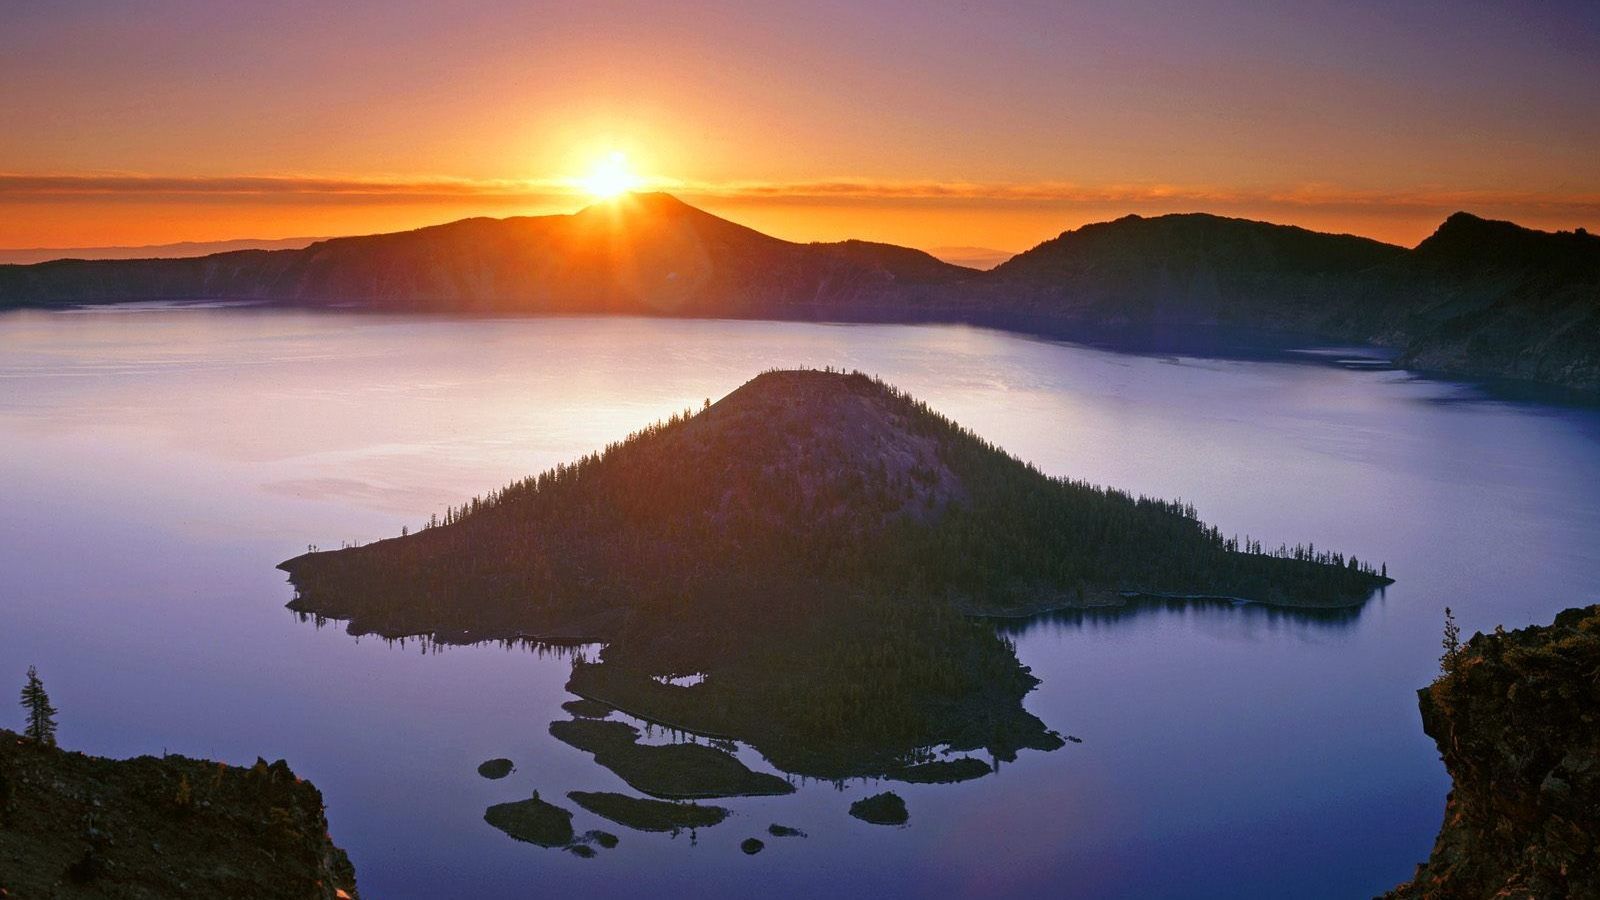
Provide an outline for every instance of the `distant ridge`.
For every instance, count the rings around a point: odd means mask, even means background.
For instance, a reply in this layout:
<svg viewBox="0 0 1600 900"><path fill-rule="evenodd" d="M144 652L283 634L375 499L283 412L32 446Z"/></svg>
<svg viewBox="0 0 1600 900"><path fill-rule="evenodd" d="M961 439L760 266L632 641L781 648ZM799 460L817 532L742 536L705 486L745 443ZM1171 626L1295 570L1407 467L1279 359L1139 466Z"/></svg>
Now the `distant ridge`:
<svg viewBox="0 0 1600 900"><path fill-rule="evenodd" d="M953 246L927 248L927 252L941 260L953 264L981 270L990 270L1015 256L1015 252L982 247Z"/></svg>
<svg viewBox="0 0 1600 900"><path fill-rule="evenodd" d="M266 250L285 249L300 249L325 238L317 237L293 237L276 239L239 239L187 242L134 246L73 247L67 248L28 248L0 249L0 264L31 264L61 259L124 259L185 258L239 250L256 249Z"/></svg>
<svg viewBox="0 0 1600 900"><path fill-rule="evenodd" d="M811 320L972 323L1065 336L1221 326L1379 344L1397 349L1401 365L1468 377L1516 378L1600 394L1600 238L1581 232L1546 233L1457 212L1413 250L1353 236L1198 213L1116 219L1068 231L986 271L952 264L920 250L864 241L804 244L784 241L704 212L665 194L637 194L594 205L571 215L465 220L406 232L321 240L297 250L241 250L186 259L66 260L0 268L0 308L151 300L224 299L291 305L451 312L633 314Z"/></svg>

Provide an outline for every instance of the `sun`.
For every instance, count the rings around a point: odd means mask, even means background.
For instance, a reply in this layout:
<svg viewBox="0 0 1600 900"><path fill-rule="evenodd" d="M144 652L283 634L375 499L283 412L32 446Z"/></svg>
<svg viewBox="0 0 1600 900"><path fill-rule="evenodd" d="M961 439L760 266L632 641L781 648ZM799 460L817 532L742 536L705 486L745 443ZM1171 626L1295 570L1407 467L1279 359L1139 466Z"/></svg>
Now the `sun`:
<svg viewBox="0 0 1600 900"><path fill-rule="evenodd" d="M642 183L642 179L630 169L626 156L622 152L616 151L597 161L591 168L588 174L578 180L578 185L594 198L603 200L614 198L635 189Z"/></svg>

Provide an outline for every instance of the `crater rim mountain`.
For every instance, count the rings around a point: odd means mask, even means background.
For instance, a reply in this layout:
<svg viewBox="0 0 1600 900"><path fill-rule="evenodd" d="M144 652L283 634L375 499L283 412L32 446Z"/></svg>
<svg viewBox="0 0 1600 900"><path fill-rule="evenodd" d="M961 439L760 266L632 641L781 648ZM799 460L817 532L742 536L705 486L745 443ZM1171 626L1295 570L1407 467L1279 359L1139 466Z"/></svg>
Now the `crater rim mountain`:
<svg viewBox="0 0 1600 900"><path fill-rule="evenodd" d="M986 271L949 264L921 250L867 241L799 243L779 239L698 209L668 194L643 192L592 205L571 214L505 218L470 218L408 231L320 240L302 249L234 251L187 258L71 260L0 266L0 309L146 301L232 301L323 309L502 314L619 314L810 321L967 323L1056 337L1138 345L1162 334L1208 328L1368 344L1393 349L1401 367L1459 377L1524 381L1573 389L1584 397L1600 396L1600 238L1582 231L1542 232L1458 212L1411 250L1365 238L1198 212L1121 218L1068 230Z"/></svg>

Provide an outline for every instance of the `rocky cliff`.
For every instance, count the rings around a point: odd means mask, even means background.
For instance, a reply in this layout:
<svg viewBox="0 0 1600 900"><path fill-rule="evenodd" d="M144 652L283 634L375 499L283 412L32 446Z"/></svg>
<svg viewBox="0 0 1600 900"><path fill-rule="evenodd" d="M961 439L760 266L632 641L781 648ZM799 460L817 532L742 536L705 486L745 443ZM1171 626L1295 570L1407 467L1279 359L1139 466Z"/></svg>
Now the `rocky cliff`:
<svg viewBox="0 0 1600 900"><path fill-rule="evenodd" d="M330 839L320 791L295 776L284 762L256 764L249 769L175 756L109 760L41 745L0 729L0 897L174 898L178 897L341 898L356 896L354 870L345 854Z"/></svg>
<svg viewBox="0 0 1600 900"><path fill-rule="evenodd" d="M1424 729L1436 742L1453 782L1440 834L1428 861L1418 867L1414 880L1390 893L1393 898L1543 898L1600 896L1600 605L1561 612L1550 626L1476 636L1447 662L1445 675L1419 693Z"/></svg>

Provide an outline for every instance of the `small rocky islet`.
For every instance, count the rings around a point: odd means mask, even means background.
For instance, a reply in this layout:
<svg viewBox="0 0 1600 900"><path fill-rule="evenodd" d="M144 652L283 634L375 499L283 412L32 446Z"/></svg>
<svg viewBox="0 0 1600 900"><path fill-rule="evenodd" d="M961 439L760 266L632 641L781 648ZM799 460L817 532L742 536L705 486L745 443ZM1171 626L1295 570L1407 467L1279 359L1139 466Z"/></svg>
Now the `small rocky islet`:
<svg viewBox="0 0 1600 900"><path fill-rule="evenodd" d="M484 818L489 824L518 840L546 847L564 847L573 843L575 837L571 812L541 799L536 790L529 799L493 805L486 810Z"/></svg>
<svg viewBox="0 0 1600 900"><path fill-rule="evenodd" d="M902 825L908 822L909 814L904 800L892 792L884 792L852 802L848 810L851 816L871 824L884 825Z"/></svg>
<svg viewBox="0 0 1600 900"><path fill-rule="evenodd" d="M578 698L561 703L562 709L576 718L601 719L607 718L613 710L610 706L588 698Z"/></svg>
<svg viewBox="0 0 1600 900"><path fill-rule="evenodd" d="M595 848L613 849L621 842L615 834L601 830L590 830L578 835L572 825L573 812L541 799L538 791L534 791L529 799L492 805L485 811L484 821L516 840L546 848L565 850L583 858L591 858L597 855Z"/></svg>
<svg viewBox="0 0 1600 900"><path fill-rule="evenodd" d="M572 791L567 795L575 804L596 815L638 831L675 833L679 831L712 827L724 821L730 813L727 809L717 806L639 798L613 792L590 792Z"/></svg>
<svg viewBox="0 0 1600 900"><path fill-rule="evenodd" d="M478 774L486 779L497 780L509 776L514 770L514 764L512 760L505 758L494 758L481 763L477 768Z"/></svg>
<svg viewBox="0 0 1600 900"><path fill-rule="evenodd" d="M982 777L994 771L990 765L973 757L961 757L951 760L938 760L912 765L885 773L887 778L908 783L935 784L956 783Z"/></svg>
<svg viewBox="0 0 1600 900"><path fill-rule="evenodd" d="M788 781L775 775L753 771L728 752L710 746L694 743L647 744L639 742L639 729L622 722L575 719L550 724L551 735L574 747L592 753L597 763L611 770L635 789L658 798L691 799L788 794L796 789Z"/></svg>

